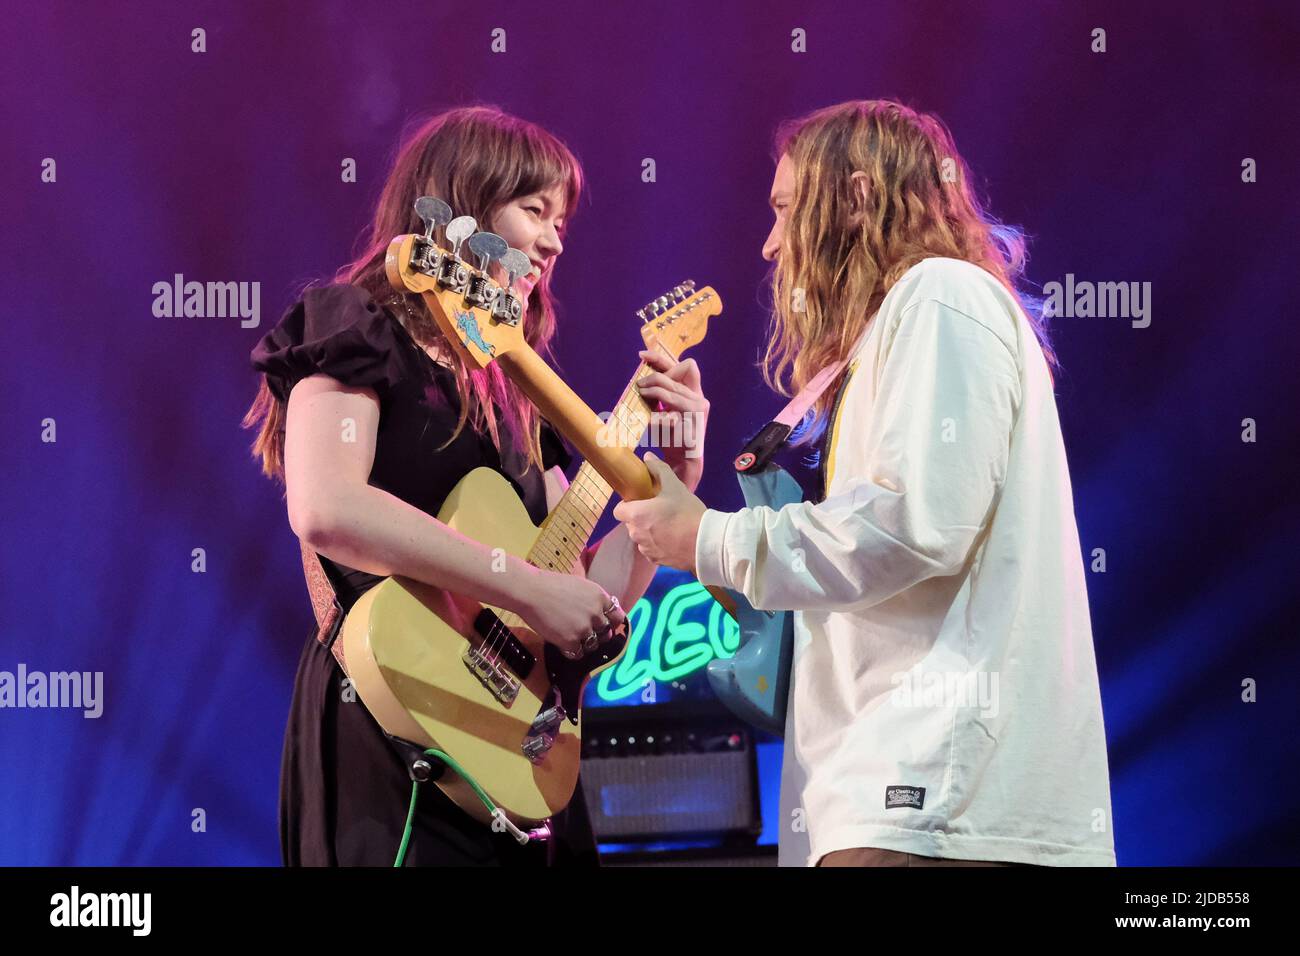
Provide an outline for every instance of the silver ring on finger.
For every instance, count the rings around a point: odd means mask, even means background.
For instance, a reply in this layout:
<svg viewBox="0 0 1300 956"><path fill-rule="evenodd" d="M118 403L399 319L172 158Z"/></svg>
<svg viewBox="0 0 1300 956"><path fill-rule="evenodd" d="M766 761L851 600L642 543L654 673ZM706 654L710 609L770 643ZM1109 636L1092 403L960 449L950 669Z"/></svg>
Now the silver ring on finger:
<svg viewBox="0 0 1300 956"><path fill-rule="evenodd" d="M588 652L595 650L599 644L599 639L597 634L593 629L583 641L583 649Z"/></svg>
<svg viewBox="0 0 1300 956"><path fill-rule="evenodd" d="M620 607L618 599L614 596L610 596L610 605L601 612L607 616L612 611Z"/></svg>

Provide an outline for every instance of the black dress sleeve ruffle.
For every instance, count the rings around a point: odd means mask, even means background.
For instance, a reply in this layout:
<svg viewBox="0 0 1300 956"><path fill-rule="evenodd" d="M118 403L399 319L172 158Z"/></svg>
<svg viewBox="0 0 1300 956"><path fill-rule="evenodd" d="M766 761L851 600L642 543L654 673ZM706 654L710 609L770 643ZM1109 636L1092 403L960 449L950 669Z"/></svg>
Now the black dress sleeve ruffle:
<svg viewBox="0 0 1300 956"><path fill-rule="evenodd" d="M310 290L286 312L278 324L259 341L250 355L253 367L266 375L268 386L278 400L287 401L289 393L299 380L315 374L325 374L348 386L373 389L382 402L401 374L399 362L402 344L392 321L365 290L352 285L334 285Z"/></svg>

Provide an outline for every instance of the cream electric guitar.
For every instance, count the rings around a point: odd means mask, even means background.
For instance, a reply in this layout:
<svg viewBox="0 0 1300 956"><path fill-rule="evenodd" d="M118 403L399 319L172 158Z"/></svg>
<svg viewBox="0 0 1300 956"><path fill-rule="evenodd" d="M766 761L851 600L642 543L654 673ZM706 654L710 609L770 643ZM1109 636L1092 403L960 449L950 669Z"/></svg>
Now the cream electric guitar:
<svg viewBox="0 0 1300 956"><path fill-rule="evenodd" d="M581 698L588 679L618 661L626 647L626 630L578 660L570 660L533 633L517 615L402 576L393 576L366 592L349 611L340 632L349 674L360 697L386 732L424 748L436 748L451 756L467 775L447 771L434 782L461 808L486 823L493 815L466 776L517 826L534 825L568 805L577 784L581 743ZM509 279L503 289L487 275L484 248L489 262L511 252L497 236L478 232L468 243L481 259L477 270L459 258L456 247L475 230L472 221L452 220L446 207L423 200L417 206L431 225L425 236L402 235L390 245L387 264L390 282L399 289L420 292L450 343L472 367L499 360L544 414L587 457L559 504L537 528L511 485L495 470L479 467L464 477L450 493L437 517L462 534L553 572L581 572L580 557L613 491L634 499L655 493L649 473L634 453L652 413L633 384L650 369L643 363L623 393L607 427L524 342L521 325L522 303L509 289L530 263L511 258L503 262ZM708 319L722 311L717 293L685 283L640 311L645 347L661 350L674 359L705 336ZM444 224L453 250L445 251L433 242L433 229Z"/></svg>

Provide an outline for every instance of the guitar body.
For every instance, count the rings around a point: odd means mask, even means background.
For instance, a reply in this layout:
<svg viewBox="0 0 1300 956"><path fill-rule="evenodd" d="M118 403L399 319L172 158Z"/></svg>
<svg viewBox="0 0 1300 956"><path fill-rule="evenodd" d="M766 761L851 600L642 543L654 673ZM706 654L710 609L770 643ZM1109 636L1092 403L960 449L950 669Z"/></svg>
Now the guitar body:
<svg viewBox="0 0 1300 956"><path fill-rule="evenodd" d="M575 661L535 636L516 616L396 575L362 595L345 618L341 635L349 672L362 699L385 731L419 746L446 751L518 827L545 820L569 803L577 784L581 745L581 697L588 679L620 658L629 641L626 626ZM477 226L471 217L451 218L451 207L436 197L420 197L415 206L428 231L394 237L385 256L385 272L394 290L419 293L442 334L468 370L497 363L545 417L586 459L560 501L540 528L533 524L512 486L498 473L482 467L466 475L448 497L438 518L468 537L550 571L571 574L612 493L633 501L655 496L657 482L634 451L653 413L635 384L651 368L642 362L617 404L607 426L527 343L521 319L525 303L511 290L519 270L508 265L528 258L492 234L467 234ZM638 311L644 345L674 359L703 339L708 320L723 309L717 291L686 281ZM467 781L452 770L435 781L446 794L472 816L487 822L492 816ZM459 246L465 238L479 261L477 269L460 257ZM493 261L508 272L503 287L489 273ZM719 591L726 608L731 599Z"/></svg>
<svg viewBox="0 0 1300 956"><path fill-rule="evenodd" d="M504 670L518 682L515 696L506 704L466 662L466 655L478 647L490 661L506 635L498 624L482 625L484 605L411 579L394 575L368 591L350 609L341 632L350 676L363 702L386 732L425 748L437 748L451 755L518 826L534 825L567 806L576 788L580 759L580 704L582 691L591 674L618 660L627 642L620 637L581 661L569 661L504 610L490 608L525 654L499 653ZM516 556L527 557L541 533L508 480L492 469L477 468L464 477L449 495L437 518L469 538ZM567 714L554 728L553 741L539 761L525 756L522 746L539 714L556 702L557 695ZM461 775L448 770L436 782L446 795L478 820L489 822L491 814ZM531 658L532 666L504 666Z"/></svg>
<svg viewBox="0 0 1300 956"><path fill-rule="evenodd" d="M736 606L735 616L740 629L740 646L731 658L711 660L707 666L708 679L717 697L735 714L750 723L777 736L783 736L790 683L793 642L793 614L788 611L771 612L754 609L741 593L728 590ZM803 492L797 482L780 466L771 465L757 473L737 473L747 507L766 506L778 510L788 504L803 501Z"/></svg>

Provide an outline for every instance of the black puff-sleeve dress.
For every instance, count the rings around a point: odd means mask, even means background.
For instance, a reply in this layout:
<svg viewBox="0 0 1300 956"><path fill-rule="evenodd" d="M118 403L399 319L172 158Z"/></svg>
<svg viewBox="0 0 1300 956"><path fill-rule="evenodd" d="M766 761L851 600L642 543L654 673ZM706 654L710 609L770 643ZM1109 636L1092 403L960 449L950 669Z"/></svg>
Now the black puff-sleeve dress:
<svg viewBox="0 0 1300 956"><path fill-rule="evenodd" d="M257 344L251 358L277 399L285 402L294 384L311 374L324 373L350 386L374 389L381 407L374 464L369 482L433 516L462 476L480 465L496 469L514 485L534 522L540 523L546 513L544 478L515 447L507 424L499 417L504 453L468 424L448 447L438 450L454 430L459 407L454 374L419 347L391 311L355 286L339 285L309 290ZM393 865L404 830L412 786L404 761L362 702L342 699L342 673L332 653L317 638L314 624L300 656L284 743L280 787L280 839L285 866ZM596 865L597 851L580 784L569 807L553 818L553 840L524 846L470 817L431 784L423 784L404 865ZM345 609L382 578L322 558L341 590L340 599ZM545 467L567 467L572 458L557 434L544 422L541 435Z"/></svg>

